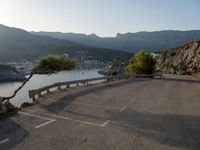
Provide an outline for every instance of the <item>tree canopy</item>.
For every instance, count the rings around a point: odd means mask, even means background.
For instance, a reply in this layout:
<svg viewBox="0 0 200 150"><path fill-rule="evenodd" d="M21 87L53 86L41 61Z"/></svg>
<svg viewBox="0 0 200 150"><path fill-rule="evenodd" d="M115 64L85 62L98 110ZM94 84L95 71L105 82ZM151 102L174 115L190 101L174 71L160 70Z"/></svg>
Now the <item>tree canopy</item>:
<svg viewBox="0 0 200 150"><path fill-rule="evenodd" d="M125 68L125 70L129 72L129 73L144 74L152 74L154 72L155 68L156 61L154 60L153 56L147 53L142 50L143 51L140 51L134 55L134 56L130 58L129 63Z"/></svg>
<svg viewBox="0 0 200 150"><path fill-rule="evenodd" d="M33 71L34 73L43 74L49 73L53 73L57 71L66 70L70 70L74 69L74 68L76 65L76 61L73 60L65 57L66 56L54 55L48 55L46 56L45 56L41 58L40 59L37 64Z"/></svg>

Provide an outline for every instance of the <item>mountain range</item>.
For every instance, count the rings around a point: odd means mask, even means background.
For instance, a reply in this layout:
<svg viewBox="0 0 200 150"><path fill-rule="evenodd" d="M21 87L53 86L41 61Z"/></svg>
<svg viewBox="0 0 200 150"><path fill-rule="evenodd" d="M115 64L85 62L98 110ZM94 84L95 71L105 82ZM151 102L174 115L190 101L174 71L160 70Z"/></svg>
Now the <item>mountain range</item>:
<svg viewBox="0 0 200 150"><path fill-rule="evenodd" d="M200 30L186 31L178 31L170 30L150 32L142 32L121 34L119 33L114 37L100 37L95 34L86 35L86 34L69 33L53 32L29 32L22 29L4 26L5 25L0 25L0 62L21 60L19 59L33 60L37 59L42 56L49 54L60 54L67 53L71 57L75 57L79 56L79 58L83 57L87 57L89 59L106 60L110 61L117 58L128 58L134 53L142 49L149 52L159 51L179 46L189 41L200 39Z"/></svg>
<svg viewBox="0 0 200 150"><path fill-rule="evenodd" d="M134 53L142 49L149 52L155 51L159 51L179 46L193 40L200 39L200 30L185 31L165 30L163 31L146 32L128 33L122 34L118 33L115 37L100 37L95 34L86 35L86 34L67 33L55 32L30 32L33 34L43 36L48 36L54 38L60 39L64 39L94 47L105 48L115 49L128 52Z"/></svg>
<svg viewBox="0 0 200 150"><path fill-rule="evenodd" d="M96 48L64 39L58 39L46 36L40 36L32 34L31 33L21 29L8 27L3 25L0 25L0 62L12 61L16 61L22 59L30 60L34 60L38 58L39 57L49 54L60 54L67 53L70 57L74 57L80 55L84 55L89 58L105 60L111 60L120 56L121 57L130 57L130 53L114 50L103 48Z"/></svg>

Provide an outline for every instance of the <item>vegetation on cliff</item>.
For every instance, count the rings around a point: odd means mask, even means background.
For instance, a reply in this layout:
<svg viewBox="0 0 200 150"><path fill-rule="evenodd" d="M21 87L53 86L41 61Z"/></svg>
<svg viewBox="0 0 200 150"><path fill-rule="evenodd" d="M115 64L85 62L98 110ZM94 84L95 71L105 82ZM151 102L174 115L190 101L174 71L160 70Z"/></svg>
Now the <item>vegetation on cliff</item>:
<svg viewBox="0 0 200 150"><path fill-rule="evenodd" d="M126 69L129 73L144 74L152 74L154 72L155 68L156 61L154 60L153 56L143 51L139 51L139 52L135 54L131 59L130 57L129 64L125 67L125 71Z"/></svg>

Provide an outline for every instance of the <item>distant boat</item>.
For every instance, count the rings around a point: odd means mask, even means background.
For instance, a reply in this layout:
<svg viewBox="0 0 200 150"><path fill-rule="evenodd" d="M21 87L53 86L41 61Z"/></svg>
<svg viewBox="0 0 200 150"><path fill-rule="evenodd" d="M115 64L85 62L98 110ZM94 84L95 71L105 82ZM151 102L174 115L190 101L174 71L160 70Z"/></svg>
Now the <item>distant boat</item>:
<svg viewBox="0 0 200 150"><path fill-rule="evenodd" d="M24 81L26 79L24 73L17 71L17 70L16 68L9 65L1 64L0 65L0 82L11 81Z"/></svg>

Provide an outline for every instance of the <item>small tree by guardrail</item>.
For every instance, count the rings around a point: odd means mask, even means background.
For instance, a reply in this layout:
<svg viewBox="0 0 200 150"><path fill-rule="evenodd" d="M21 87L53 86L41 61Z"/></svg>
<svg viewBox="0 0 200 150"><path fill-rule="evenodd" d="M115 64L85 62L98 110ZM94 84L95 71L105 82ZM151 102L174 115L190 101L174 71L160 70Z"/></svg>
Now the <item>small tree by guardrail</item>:
<svg viewBox="0 0 200 150"><path fill-rule="evenodd" d="M16 96L16 95L24 86L33 76L35 74L45 74L54 73L63 70L72 70L76 66L76 62L74 60L67 58L63 57L65 56L53 55L47 55L49 56L45 56L40 59L37 64L36 67L35 66L27 79L26 79L18 89L16 89L12 95L8 97L3 97L2 100L5 101L7 100L8 101Z"/></svg>
<svg viewBox="0 0 200 150"><path fill-rule="evenodd" d="M129 61L129 63L125 68L125 70L129 72L129 73L144 74L152 74L154 72L155 68L156 61L154 60L153 56L143 51L140 51L132 57Z"/></svg>

